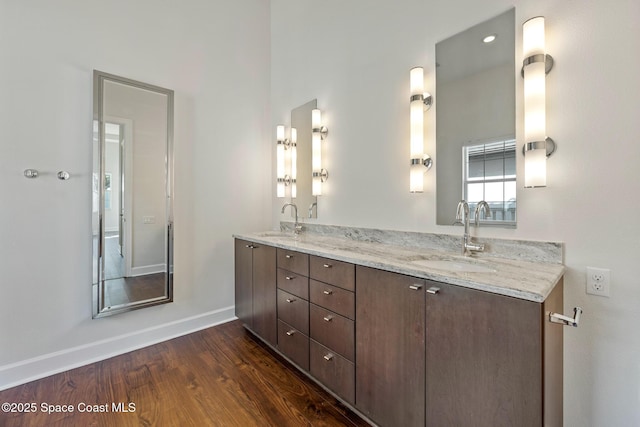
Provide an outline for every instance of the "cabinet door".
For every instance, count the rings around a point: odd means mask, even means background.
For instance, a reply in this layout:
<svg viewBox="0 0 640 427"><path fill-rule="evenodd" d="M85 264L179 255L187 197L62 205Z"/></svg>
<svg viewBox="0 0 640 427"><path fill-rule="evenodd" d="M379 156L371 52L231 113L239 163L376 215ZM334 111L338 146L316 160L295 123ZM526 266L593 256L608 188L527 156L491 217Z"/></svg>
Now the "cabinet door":
<svg viewBox="0 0 640 427"><path fill-rule="evenodd" d="M427 287L436 286L440 289L437 294L427 293L427 321L426 325L427 349L427 365L426 408L427 426L476 426L480 427L519 426L542 426L542 390L541 305L537 303L446 284L427 282Z"/></svg>
<svg viewBox="0 0 640 427"><path fill-rule="evenodd" d="M252 264L253 254L252 243L244 240L236 239L235 244L235 312L237 317L249 328L253 328L253 288L252 284L253 268Z"/></svg>
<svg viewBox="0 0 640 427"><path fill-rule="evenodd" d="M356 277L356 408L381 426L425 426L425 299L424 280L365 267L357 266Z"/></svg>
<svg viewBox="0 0 640 427"><path fill-rule="evenodd" d="M253 330L266 341L275 346L277 342L277 308L276 285L277 281L276 270L276 248L264 245L254 244L253 255Z"/></svg>

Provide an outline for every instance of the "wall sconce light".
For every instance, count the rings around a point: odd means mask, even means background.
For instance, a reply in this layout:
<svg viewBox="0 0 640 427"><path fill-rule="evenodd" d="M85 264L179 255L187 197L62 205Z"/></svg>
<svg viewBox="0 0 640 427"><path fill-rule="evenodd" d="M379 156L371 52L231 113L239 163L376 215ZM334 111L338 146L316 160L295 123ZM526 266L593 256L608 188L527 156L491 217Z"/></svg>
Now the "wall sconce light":
<svg viewBox="0 0 640 427"><path fill-rule="evenodd" d="M545 53L545 26L544 17L534 17L523 23L523 62L522 75L524 79L524 132L525 144L523 148L523 153L525 157L525 188L546 187L546 160L557 149L554 141L546 136L545 85L546 74L553 68L553 58Z"/></svg>
<svg viewBox="0 0 640 427"><path fill-rule="evenodd" d="M281 198L285 197L285 189L291 182L291 177L286 174L285 167L286 160L285 159L285 150L289 149L291 145L290 141L285 138L285 129L284 125L278 125L276 128L276 154L277 190L277 197Z"/></svg>
<svg viewBox="0 0 640 427"><path fill-rule="evenodd" d="M290 144L291 150L290 162L291 162L290 168L291 172L291 198L297 198L297 129L292 127L291 130L291 140Z"/></svg>
<svg viewBox="0 0 640 427"><path fill-rule="evenodd" d="M423 192L424 173L433 166L433 161L430 156L424 153L424 112L430 108L434 98L429 94L424 92L424 72L422 67L415 67L410 70L410 157L410 192Z"/></svg>
<svg viewBox="0 0 640 427"><path fill-rule="evenodd" d="M311 118L312 128L312 195L317 196L322 194L322 185L328 178L328 171L322 167L322 141L327 136L328 130L325 126L322 126L322 114L320 109L313 109Z"/></svg>

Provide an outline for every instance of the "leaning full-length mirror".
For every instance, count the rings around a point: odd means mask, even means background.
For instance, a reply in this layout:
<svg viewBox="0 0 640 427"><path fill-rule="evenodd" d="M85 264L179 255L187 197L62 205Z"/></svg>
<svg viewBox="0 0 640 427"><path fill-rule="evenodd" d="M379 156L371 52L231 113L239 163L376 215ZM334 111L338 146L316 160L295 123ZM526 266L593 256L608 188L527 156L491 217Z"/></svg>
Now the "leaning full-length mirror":
<svg viewBox="0 0 640 427"><path fill-rule="evenodd" d="M437 224L450 225L454 222L457 203L464 198L473 209L483 199L491 208L491 218L483 218L481 224L514 227L516 222L515 87L515 8L437 43L436 48L436 106Z"/></svg>
<svg viewBox="0 0 640 427"><path fill-rule="evenodd" d="M312 110L317 108L317 100L315 99L296 108L291 111L291 126L297 130L296 154L295 158L296 166L296 174L294 183L295 191L292 195L292 203L296 204L299 211L298 214L304 217L313 218L317 218L317 197L312 194L312 125L311 120Z"/></svg>
<svg viewBox="0 0 640 427"><path fill-rule="evenodd" d="M94 70L93 175L92 193L93 219L93 318L169 302L173 299L172 277L173 243L172 188L173 91L155 86Z"/></svg>

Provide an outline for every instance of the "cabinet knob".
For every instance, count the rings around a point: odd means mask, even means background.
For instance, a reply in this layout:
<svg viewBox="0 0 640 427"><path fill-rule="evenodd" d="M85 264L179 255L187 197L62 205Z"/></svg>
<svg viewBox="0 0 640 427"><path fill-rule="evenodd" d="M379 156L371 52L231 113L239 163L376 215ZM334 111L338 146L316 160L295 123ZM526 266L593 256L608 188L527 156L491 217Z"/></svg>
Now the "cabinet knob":
<svg viewBox="0 0 640 427"><path fill-rule="evenodd" d="M440 289L441 288L433 286L428 289L427 288L427 293L431 294L435 294L434 295L439 293Z"/></svg>
<svg viewBox="0 0 640 427"><path fill-rule="evenodd" d="M409 285L409 289L414 290L419 290L424 286L420 284L411 284L413 285Z"/></svg>
<svg viewBox="0 0 640 427"><path fill-rule="evenodd" d="M284 256L286 257L285 258L289 259L293 258L293 255L288 254Z"/></svg>
<svg viewBox="0 0 640 427"><path fill-rule="evenodd" d="M295 300L296 299L290 298L286 298L286 302L289 303L293 303Z"/></svg>
<svg viewBox="0 0 640 427"><path fill-rule="evenodd" d="M323 294L327 295L331 295L332 293L332 291L330 290L325 290L324 289Z"/></svg>
<svg viewBox="0 0 640 427"><path fill-rule="evenodd" d="M333 317L332 315L328 315L323 318L324 320L324 321L328 322L332 321Z"/></svg>
<svg viewBox="0 0 640 427"><path fill-rule="evenodd" d="M244 245L247 247L245 248L254 249L255 247L255 246L250 244L248 245Z"/></svg>
<svg viewBox="0 0 640 427"><path fill-rule="evenodd" d="M322 267L326 268L330 268L333 266L330 264L326 263L322 265L324 266Z"/></svg>
<svg viewBox="0 0 640 427"><path fill-rule="evenodd" d="M334 357L334 355L330 353L327 354L322 357L327 361L331 361Z"/></svg>
<svg viewBox="0 0 640 427"><path fill-rule="evenodd" d="M288 336L292 336L296 333L295 332L294 330L290 330L286 332L286 335Z"/></svg>
<svg viewBox="0 0 640 427"><path fill-rule="evenodd" d="M295 277L289 276L285 276L286 281L287 280L291 280L295 279Z"/></svg>

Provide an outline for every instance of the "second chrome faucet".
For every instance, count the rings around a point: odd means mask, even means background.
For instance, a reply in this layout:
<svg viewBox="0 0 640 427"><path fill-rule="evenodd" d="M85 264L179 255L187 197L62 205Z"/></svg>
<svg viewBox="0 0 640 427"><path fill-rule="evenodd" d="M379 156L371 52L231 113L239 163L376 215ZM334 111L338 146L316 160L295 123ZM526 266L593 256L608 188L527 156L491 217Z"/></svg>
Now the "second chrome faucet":
<svg viewBox="0 0 640 427"><path fill-rule="evenodd" d="M476 252L480 252L484 251L484 244L473 242L472 238L469 231L469 224L470 216L468 203L464 200L462 200L457 204L456 215L456 220L454 224L460 223L464 225L464 231L462 253L465 256L473 255ZM481 201L476 204L474 215L474 220L476 227L479 225L479 220L480 212L483 211L486 219L491 217L491 211L487 201Z"/></svg>
<svg viewBox="0 0 640 427"><path fill-rule="evenodd" d="M298 218L298 212L297 207L295 204L291 203L285 203L282 208L280 212L284 214L286 206L291 206L291 210L292 209L295 216L294 231L293 229L294 234L298 234L302 231L302 227L299 223Z"/></svg>

